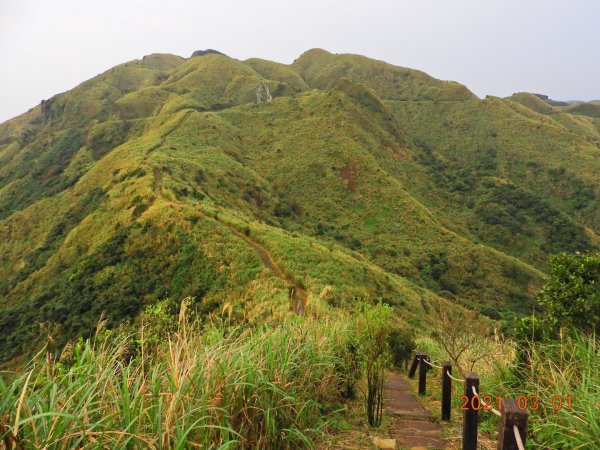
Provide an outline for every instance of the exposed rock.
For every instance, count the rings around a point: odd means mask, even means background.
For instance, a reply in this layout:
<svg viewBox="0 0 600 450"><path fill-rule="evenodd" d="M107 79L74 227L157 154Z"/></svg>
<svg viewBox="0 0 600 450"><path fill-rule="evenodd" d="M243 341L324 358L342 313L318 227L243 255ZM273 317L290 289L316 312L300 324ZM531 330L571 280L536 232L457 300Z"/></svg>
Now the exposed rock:
<svg viewBox="0 0 600 450"><path fill-rule="evenodd" d="M394 439L389 439L381 438L377 436L373 437L373 444L379 449L390 450L394 450L397 448L396 445L396 440Z"/></svg>
<svg viewBox="0 0 600 450"><path fill-rule="evenodd" d="M58 94L49 99L41 101L41 110L44 122L54 119L61 116L64 112L65 106L64 102L58 101Z"/></svg>
<svg viewBox="0 0 600 450"><path fill-rule="evenodd" d="M268 85L264 83L263 83L257 87L255 92L256 94L257 104L266 103L270 103L272 100L272 96L269 89Z"/></svg>
<svg viewBox="0 0 600 450"><path fill-rule="evenodd" d="M546 95L540 94L536 94L534 93L535 96L541 99L547 103L552 106L568 106L568 103L566 102L553 100L551 99Z"/></svg>

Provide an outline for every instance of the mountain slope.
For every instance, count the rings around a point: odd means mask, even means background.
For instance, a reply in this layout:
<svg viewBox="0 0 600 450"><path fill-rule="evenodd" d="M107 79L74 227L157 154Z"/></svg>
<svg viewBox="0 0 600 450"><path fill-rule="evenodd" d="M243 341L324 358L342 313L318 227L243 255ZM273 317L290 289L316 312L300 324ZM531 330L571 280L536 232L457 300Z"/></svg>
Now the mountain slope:
<svg viewBox="0 0 600 450"><path fill-rule="evenodd" d="M542 269L547 255L558 252L585 250L599 244L600 221L597 183L600 153L598 147L580 137L569 132L553 120L500 99L490 98L482 101L470 102L450 102L438 105L427 102L398 102L393 104L395 113L417 147L421 165L433 180L434 186L423 187L424 194L440 208L447 208L443 216L452 214L452 227L462 233L468 233L499 249L521 258Z"/></svg>
<svg viewBox="0 0 600 450"><path fill-rule="evenodd" d="M312 49L301 55L291 66L311 87L319 89L327 89L340 78L345 77L352 81L367 84L376 91L381 98L397 100L465 100L477 98L466 87L457 83L437 80L420 71L395 66L358 55L345 54L335 55L320 49Z"/></svg>
<svg viewBox="0 0 600 450"><path fill-rule="evenodd" d="M39 324L59 324L59 342L90 333L102 313L111 326L134 318L141 309L163 298L196 297L195 306L202 316L226 313L234 320L260 322L285 316L301 300L308 315L329 307L347 307L356 296L378 298L399 309L409 324L426 316L429 302L445 298L495 317L528 312L543 277L547 255L560 251L583 251L599 246L600 208L598 197L600 150L594 141L595 118L562 112L541 115L516 98L479 100L462 85L435 80L423 73L355 55L334 55L315 48L289 66L258 59L238 61L216 52L186 59L171 55L152 55L118 66L0 126L0 329L0 350L6 359L27 352L40 337ZM257 89L268 89L274 101L256 105Z"/></svg>

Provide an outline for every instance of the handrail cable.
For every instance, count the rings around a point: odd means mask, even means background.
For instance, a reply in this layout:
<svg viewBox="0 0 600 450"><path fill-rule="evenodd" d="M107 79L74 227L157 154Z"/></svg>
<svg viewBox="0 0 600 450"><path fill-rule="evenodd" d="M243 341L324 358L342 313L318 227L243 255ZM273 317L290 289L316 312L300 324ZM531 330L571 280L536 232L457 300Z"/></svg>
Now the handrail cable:
<svg viewBox="0 0 600 450"><path fill-rule="evenodd" d="M525 450L525 448L519 429L517 425L513 425L513 432L515 437L515 441L519 450ZM423 358L422 359L420 355L415 358L419 361L423 361L429 365L429 366L443 370L444 368L430 362ZM502 417L502 413L497 410L489 405L485 405L484 410L490 411L497 416ZM467 381L463 379L456 378L451 375L449 370L446 370L445 373L449 378L455 381L464 383ZM481 397L476 390L475 386L471 386L473 394L481 400Z"/></svg>
<svg viewBox="0 0 600 450"><path fill-rule="evenodd" d="M501 413L500 412L489 405L485 405L488 407L486 408L482 408L485 410L491 411L491 412L500 417L501 417ZM475 386L471 386L472 388L473 394L478 397L481 398L479 394L477 392ZM490 409L487 409L488 408Z"/></svg>
<svg viewBox="0 0 600 450"><path fill-rule="evenodd" d="M453 380L454 380L458 382L464 382L467 380L461 379L459 379L452 376L448 370L446 370L446 375Z"/></svg>
<svg viewBox="0 0 600 450"><path fill-rule="evenodd" d="M525 448L517 425L513 425L513 430L515 437L516 442L519 449L520 450L525 450Z"/></svg>
<svg viewBox="0 0 600 450"><path fill-rule="evenodd" d="M443 367L436 365L432 363L425 359L420 359L430 366L435 368L442 369L443 369Z"/></svg>

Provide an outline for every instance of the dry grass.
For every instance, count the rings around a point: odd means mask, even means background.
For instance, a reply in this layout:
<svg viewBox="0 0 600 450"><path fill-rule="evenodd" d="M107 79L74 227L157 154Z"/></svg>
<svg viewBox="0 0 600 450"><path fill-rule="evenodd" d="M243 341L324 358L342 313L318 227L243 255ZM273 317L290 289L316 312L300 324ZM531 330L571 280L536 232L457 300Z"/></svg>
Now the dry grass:
<svg viewBox="0 0 600 450"><path fill-rule="evenodd" d="M64 350L61 358L55 361L42 354L35 358L27 370L13 379L6 373L0 380L0 414L5 442L11 439L24 448L286 448L311 447L313 442L337 415L335 404L339 399L337 388L344 375L340 354L343 349L344 323L311 322L301 320L255 330L225 330L216 326L203 330L182 323L175 334L154 350L145 348L141 336L125 336L115 333L90 341L80 341Z"/></svg>

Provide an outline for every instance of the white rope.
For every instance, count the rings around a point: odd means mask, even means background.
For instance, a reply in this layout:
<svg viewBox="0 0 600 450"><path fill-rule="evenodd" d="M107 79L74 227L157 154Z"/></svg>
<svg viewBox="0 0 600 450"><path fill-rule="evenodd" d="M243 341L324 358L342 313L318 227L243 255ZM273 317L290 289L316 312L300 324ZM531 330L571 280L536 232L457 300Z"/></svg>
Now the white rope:
<svg viewBox="0 0 600 450"><path fill-rule="evenodd" d="M464 382L467 380L461 379L459 379L452 376L448 370L447 369L446 374L447 376L453 380L457 381L458 382Z"/></svg>
<svg viewBox="0 0 600 450"><path fill-rule="evenodd" d="M500 412L489 405L485 405L484 410L490 411L496 415L500 417L501 417L501 413ZM474 395L480 398L482 397L477 393L475 386L472 386L472 390Z"/></svg>
<svg viewBox="0 0 600 450"><path fill-rule="evenodd" d="M520 450L525 450L524 444L523 444L519 430L517 426L518 425L513 425L513 429L515 437L516 442L519 449Z"/></svg>
<svg viewBox="0 0 600 450"><path fill-rule="evenodd" d="M432 363L425 359L420 359L430 366L435 368L442 369L443 369L443 367L436 365Z"/></svg>
<svg viewBox="0 0 600 450"><path fill-rule="evenodd" d="M499 411L488 405L489 411L490 411L499 417L501 417L501 413Z"/></svg>

